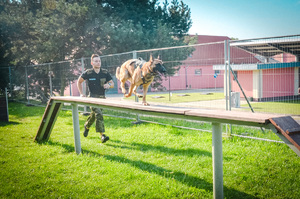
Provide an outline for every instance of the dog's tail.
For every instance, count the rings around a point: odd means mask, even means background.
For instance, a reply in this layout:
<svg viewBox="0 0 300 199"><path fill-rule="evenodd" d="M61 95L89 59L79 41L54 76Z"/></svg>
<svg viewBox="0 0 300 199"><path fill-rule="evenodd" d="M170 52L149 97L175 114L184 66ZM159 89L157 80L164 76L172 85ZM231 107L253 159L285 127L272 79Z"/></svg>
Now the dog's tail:
<svg viewBox="0 0 300 199"><path fill-rule="evenodd" d="M120 80L120 67L117 67L116 72L116 78Z"/></svg>

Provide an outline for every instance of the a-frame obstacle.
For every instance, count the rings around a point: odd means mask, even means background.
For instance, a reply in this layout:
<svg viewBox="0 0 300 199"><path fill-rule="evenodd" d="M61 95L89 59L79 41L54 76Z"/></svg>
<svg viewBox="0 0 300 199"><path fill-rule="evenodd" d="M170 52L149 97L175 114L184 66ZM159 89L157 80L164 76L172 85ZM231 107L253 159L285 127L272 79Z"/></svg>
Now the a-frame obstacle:
<svg viewBox="0 0 300 199"><path fill-rule="evenodd" d="M250 113L246 112L228 111L183 108L152 106L143 106L139 104L131 102L117 101L92 98L68 97L52 97L49 101L42 119L41 123L34 140L38 142L48 140L60 110L63 103L70 103L72 107L73 122L75 145L75 151L77 154L81 153L80 133L78 111L78 105L88 105L98 107L147 115L153 115L167 117L212 122L212 145L213 167L213 190L214 198L223 198L223 171L222 140L222 132L221 123L261 127L271 129L300 157L300 126L291 116L281 116L272 114Z"/></svg>

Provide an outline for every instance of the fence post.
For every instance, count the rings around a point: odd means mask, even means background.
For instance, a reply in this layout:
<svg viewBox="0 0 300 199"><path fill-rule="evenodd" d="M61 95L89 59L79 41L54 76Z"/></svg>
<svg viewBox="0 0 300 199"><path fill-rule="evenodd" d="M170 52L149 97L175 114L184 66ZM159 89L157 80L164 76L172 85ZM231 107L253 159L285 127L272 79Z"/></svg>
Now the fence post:
<svg viewBox="0 0 300 199"><path fill-rule="evenodd" d="M225 73L224 83L225 89L225 94L226 106L226 110L228 110L228 71L227 67L228 69L227 64L227 40L225 40L224 43L224 61L225 69L224 67Z"/></svg>
<svg viewBox="0 0 300 199"><path fill-rule="evenodd" d="M81 68L83 74L84 71L84 59L82 56L81 61ZM85 80L82 84L83 90L83 94L86 95L86 87Z"/></svg>
<svg viewBox="0 0 300 199"><path fill-rule="evenodd" d="M53 72L52 72L50 67L50 63L49 62L48 67L49 73L48 71L49 79L50 93L50 97L52 97L53 91L52 82L52 78Z"/></svg>
<svg viewBox="0 0 300 199"><path fill-rule="evenodd" d="M12 79L11 68L9 65L9 78L10 92L10 97L13 98L12 84Z"/></svg>
<svg viewBox="0 0 300 199"><path fill-rule="evenodd" d="M137 59L137 52L136 51L132 51L133 57L133 59ZM139 100L136 94L135 96L135 102L139 102ZM138 89L138 88L137 87L137 89Z"/></svg>
<svg viewBox="0 0 300 199"><path fill-rule="evenodd" d="M136 114L136 122L132 122L133 124L137 124L141 123L139 116L139 114ZM136 51L132 51L133 57L133 59L137 59L137 52ZM136 94L135 97L135 102L139 102L138 96Z"/></svg>
<svg viewBox="0 0 300 199"><path fill-rule="evenodd" d="M7 88L5 88L5 92L6 104L7 116L7 120L9 123L9 116L8 103L8 99Z"/></svg>
<svg viewBox="0 0 300 199"><path fill-rule="evenodd" d="M25 76L26 91L26 96L27 104L30 104L29 98L29 94L28 79L27 66L25 66L25 74L26 78Z"/></svg>
<svg viewBox="0 0 300 199"><path fill-rule="evenodd" d="M187 66L183 67L185 68L185 85L186 83L185 87L186 91L188 88L188 83L187 70L189 67Z"/></svg>
<svg viewBox="0 0 300 199"><path fill-rule="evenodd" d="M230 40L227 40L227 55L228 71L228 77L229 81L228 79L229 93L229 109L231 112L231 82L230 67L231 69L230 62Z"/></svg>
<svg viewBox="0 0 300 199"><path fill-rule="evenodd" d="M169 81L169 101L171 101L171 83L170 79L171 77L170 74L168 79Z"/></svg>
<svg viewBox="0 0 300 199"><path fill-rule="evenodd" d="M231 103L232 105L231 100L232 100L231 93L232 89L231 88L231 79L230 68L231 70L230 61L230 40L227 40L227 57L228 73L228 85L229 89L227 90L229 90L228 95L229 93L229 101L228 99L229 105L229 111L231 111L231 105L232 107ZM232 132L232 124L229 124L229 136L231 136ZM226 129L227 137L228 135L227 131Z"/></svg>
<svg viewBox="0 0 300 199"><path fill-rule="evenodd" d="M72 95L72 82L73 81L69 80L69 91L71 97Z"/></svg>
<svg viewBox="0 0 300 199"><path fill-rule="evenodd" d="M83 93L86 97L86 87L85 80L82 84ZM84 71L84 59L82 56L81 61L81 70L83 74ZM88 106L84 105L84 109L83 114L87 114L87 107Z"/></svg>

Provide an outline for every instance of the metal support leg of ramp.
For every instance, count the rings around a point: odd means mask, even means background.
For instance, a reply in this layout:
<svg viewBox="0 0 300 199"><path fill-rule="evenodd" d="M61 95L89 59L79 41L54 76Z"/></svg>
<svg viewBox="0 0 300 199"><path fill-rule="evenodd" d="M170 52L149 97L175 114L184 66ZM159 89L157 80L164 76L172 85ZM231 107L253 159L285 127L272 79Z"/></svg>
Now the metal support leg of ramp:
<svg viewBox="0 0 300 199"><path fill-rule="evenodd" d="M72 104L72 108L73 124L74 137L75 143L75 152L78 154L82 153L81 152L80 134L79 120L78 109L78 105L76 104Z"/></svg>
<svg viewBox="0 0 300 199"><path fill-rule="evenodd" d="M214 199L222 199L223 197L223 164L222 145L222 131L221 124L219 123L212 123L212 147L213 167L213 193Z"/></svg>

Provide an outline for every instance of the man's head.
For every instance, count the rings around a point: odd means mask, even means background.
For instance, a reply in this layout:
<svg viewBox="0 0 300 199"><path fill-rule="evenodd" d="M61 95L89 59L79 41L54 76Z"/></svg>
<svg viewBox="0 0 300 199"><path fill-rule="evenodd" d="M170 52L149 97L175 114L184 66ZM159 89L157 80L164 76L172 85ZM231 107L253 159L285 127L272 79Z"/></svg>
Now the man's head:
<svg viewBox="0 0 300 199"><path fill-rule="evenodd" d="M94 68L100 68L101 66L101 60L99 55L97 54L93 54L91 57L91 64L93 67Z"/></svg>

